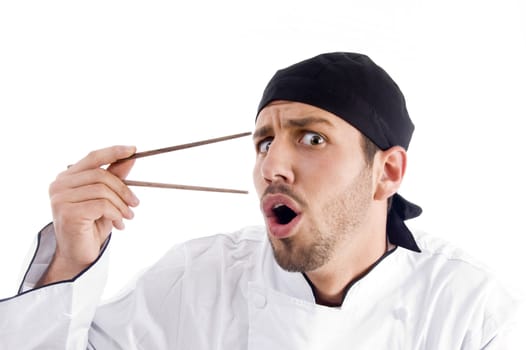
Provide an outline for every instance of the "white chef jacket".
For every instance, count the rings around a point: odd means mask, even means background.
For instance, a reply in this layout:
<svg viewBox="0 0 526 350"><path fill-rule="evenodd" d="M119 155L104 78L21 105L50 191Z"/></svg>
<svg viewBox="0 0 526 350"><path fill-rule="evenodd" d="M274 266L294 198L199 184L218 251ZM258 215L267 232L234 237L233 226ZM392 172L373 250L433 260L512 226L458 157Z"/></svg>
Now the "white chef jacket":
<svg viewBox="0 0 526 350"><path fill-rule="evenodd" d="M316 304L309 283L301 273L286 272L276 264L264 227L248 227L232 234L221 234L194 240L175 246L163 258L144 273L120 296L101 304L100 300L106 278L108 247L104 247L98 260L73 280L32 289L45 270L54 252L55 241L52 225L48 225L39 235L37 250L24 279L19 295L0 302L0 349L102 349L151 350L174 349L198 350L203 349L303 349L444 349L522 349L526 348L503 345L518 303L481 267L475 264L462 252L435 238L420 234L415 237L418 252L398 246L381 258L366 275L351 285L341 307L328 307Z"/></svg>

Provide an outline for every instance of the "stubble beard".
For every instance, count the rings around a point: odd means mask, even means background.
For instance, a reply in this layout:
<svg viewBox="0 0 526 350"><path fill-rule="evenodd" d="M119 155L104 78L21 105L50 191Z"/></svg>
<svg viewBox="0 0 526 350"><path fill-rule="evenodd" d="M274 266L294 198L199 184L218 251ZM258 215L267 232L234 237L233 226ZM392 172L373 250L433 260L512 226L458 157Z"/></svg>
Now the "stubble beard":
<svg viewBox="0 0 526 350"><path fill-rule="evenodd" d="M349 238L361 225L370 205L370 200L372 180L370 168L365 167L347 189L328 199L320 214L323 219L318 224L298 233L292 237L283 238L276 242L270 241L276 261L284 270L292 272L307 272L315 270L323 266L333 257L334 253L341 242Z"/></svg>

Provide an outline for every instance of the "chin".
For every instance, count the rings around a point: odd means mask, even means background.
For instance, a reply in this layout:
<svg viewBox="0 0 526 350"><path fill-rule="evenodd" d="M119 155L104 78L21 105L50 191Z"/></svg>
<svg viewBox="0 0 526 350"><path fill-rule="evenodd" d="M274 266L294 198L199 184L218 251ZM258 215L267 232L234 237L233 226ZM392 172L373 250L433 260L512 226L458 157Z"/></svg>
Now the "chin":
<svg viewBox="0 0 526 350"><path fill-rule="evenodd" d="M274 240L269 237L270 242L272 247L275 260L280 267L285 270L291 272L306 272L315 270L324 265L328 260L328 254L320 254L320 252L326 253L325 249L320 249L320 246L316 244L307 245L303 245L294 237L290 237Z"/></svg>

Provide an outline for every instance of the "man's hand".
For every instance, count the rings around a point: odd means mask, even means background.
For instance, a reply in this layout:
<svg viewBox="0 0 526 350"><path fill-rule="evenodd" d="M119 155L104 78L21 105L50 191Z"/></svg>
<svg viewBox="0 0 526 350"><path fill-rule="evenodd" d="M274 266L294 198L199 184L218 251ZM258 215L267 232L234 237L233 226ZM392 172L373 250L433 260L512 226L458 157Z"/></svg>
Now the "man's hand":
<svg viewBox="0 0 526 350"><path fill-rule="evenodd" d="M127 176L134 164L134 160L113 164L117 160L125 158L135 153L135 147L116 146L94 151L59 175L49 188L57 246L53 260L45 275L38 284L43 285L73 278L96 259L99 255L101 246L109 235L113 227L120 230L124 229L123 219L132 219L134 214L130 208L138 205L139 201L131 191L121 180ZM107 169L100 168L110 163Z"/></svg>

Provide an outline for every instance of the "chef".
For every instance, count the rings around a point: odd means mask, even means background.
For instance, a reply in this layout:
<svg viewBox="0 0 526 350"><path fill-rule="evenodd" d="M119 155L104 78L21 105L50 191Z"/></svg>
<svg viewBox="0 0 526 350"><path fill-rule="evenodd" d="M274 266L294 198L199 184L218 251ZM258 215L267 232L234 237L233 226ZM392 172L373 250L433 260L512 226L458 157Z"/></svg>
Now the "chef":
<svg viewBox="0 0 526 350"><path fill-rule="evenodd" d="M414 128L407 111L403 94L388 74L368 57L358 53L336 52L316 56L277 71L265 88L257 113L253 138L255 157L253 177L266 227L247 227L233 233L208 236L177 245L143 274L125 292L110 301L101 301L108 265L111 229L123 229L123 219L131 219L138 200L123 182L134 162L116 162L135 153L135 147L116 146L94 151L59 175L50 187L53 221L39 233L36 252L26 273L18 295L0 302L0 349L186 349L503 349L511 338L518 302L495 278L459 250L434 237L409 230L404 221L420 215L421 209L398 194L407 165L407 151Z"/></svg>

